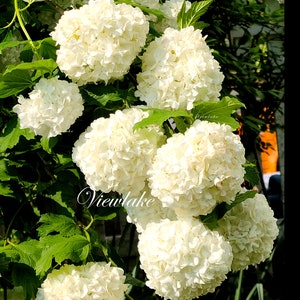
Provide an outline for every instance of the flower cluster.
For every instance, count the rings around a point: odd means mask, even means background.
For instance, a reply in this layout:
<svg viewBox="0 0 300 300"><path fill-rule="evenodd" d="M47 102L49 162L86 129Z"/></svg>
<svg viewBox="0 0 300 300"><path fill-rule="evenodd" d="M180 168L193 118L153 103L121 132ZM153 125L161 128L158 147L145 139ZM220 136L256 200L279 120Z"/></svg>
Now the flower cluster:
<svg viewBox="0 0 300 300"><path fill-rule="evenodd" d="M214 291L217 286L226 278L226 274L230 271L232 260L232 251L229 242L221 235L217 232L208 230L203 224L198 221L193 219L179 220L172 221L168 219L164 219L157 223L148 223L144 231L139 236L138 248L140 256L141 266L146 273L148 278L147 285L155 290L157 294L167 299L179 300L182 299L193 299L197 297Z"/></svg>
<svg viewBox="0 0 300 300"><path fill-rule="evenodd" d="M90 262L86 264L78 266L65 264L60 269L56 269L49 273L47 277L39 289L35 300L65 300L67 299L72 300L89 299L94 300L98 299L109 300L124 300L124 293L127 289L127 284L125 284L125 278L123 269L111 266L109 263L99 262L96 263Z"/></svg>
<svg viewBox="0 0 300 300"><path fill-rule="evenodd" d="M20 120L20 128L30 128L36 135L40 135L46 137L53 137L67 131L76 120L76 119L82 115L84 109L83 100L78 87L75 83L71 83L65 80L61 80L57 77L53 77L48 79L42 77L29 94L29 98L25 98L22 94L18 98L18 104L13 107L13 111L17 113Z"/></svg>
<svg viewBox="0 0 300 300"><path fill-rule="evenodd" d="M245 151L239 137L232 132L231 128L227 125L204 121L196 120L183 135L182 133L175 134L167 140L166 144L159 148L155 157L152 165L148 172L149 178L149 185L152 191L152 195L160 199L165 207L169 207L175 210L178 217L206 215L211 212L216 205L223 202L230 203L234 198L244 180L245 171L243 165L245 162Z"/></svg>
<svg viewBox="0 0 300 300"><path fill-rule="evenodd" d="M84 5L78 9L66 10L59 20L54 30L50 34L60 47L57 53L57 63L62 71L71 79L79 85L83 85L89 83L96 83L100 81L107 83L111 80L122 79L124 75L128 72L131 64L146 42L146 37L149 30L149 24L141 10L126 4L116 4L111 0L91 0L88 4Z"/></svg>
<svg viewBox="0 0 300 300"><path fill-rule="evenodd" d="M233 254L232 271L247 269L249 265L259 264L268 258L273 248L274 241L279 234L279 230L274 217L274 213L268 203L266 197L262 194L256 194L253 198L249 198L240 203L227 212L223 218L219 222L218 231L231 243ZM244 188L242 192L243 194L246 190Z"/></svg>
<svg viewBox="0 0 300 300"><path fill-rule="evenodd" d="M78 139L75 144L73 150L72 159L79 167L85 176L86 181L91 188L96 191L100 190L104 192L114 191L125 195L129 193L133 196L138 195L145 185L146 175L157 149L164 143L165 139L162 129L157 126L151 126L133 131L133 125L150 114L136 107L126 109L117 111L108 118L100 118L95 120Z"/></svg>
<svg viewBox="0 0 300 300"><path fill-rule="evenodd" d="M219 97L224 76L220 69L219 63L214 58L211 50L206 43L201 31L196 30L192 26L179 30L168 27L161 36L150 43L141 58L142 62L142 71L136 75L138 84L136 94L137 97L146 102L149 107L168 109L185 109L189 110L193 108L195 102L204 102L217 101Z"/></svg>

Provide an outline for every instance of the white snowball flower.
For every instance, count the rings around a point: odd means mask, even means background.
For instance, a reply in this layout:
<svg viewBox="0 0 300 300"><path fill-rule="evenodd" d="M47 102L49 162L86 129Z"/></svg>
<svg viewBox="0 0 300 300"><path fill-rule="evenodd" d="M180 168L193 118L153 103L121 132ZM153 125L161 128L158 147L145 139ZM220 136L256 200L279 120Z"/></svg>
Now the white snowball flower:
<svg viewBox="0 0 300 300"><path fill-rule="evenodd" d="M78 87L75 83L71 83L64 80L60 80L57 76L49 79L41 78L34 88L29 94L29 98L25 98L22 94L18 98L18 104L13 107L13 111L18 114L20 121L20 128L30 128L35 134L50 138L67 131L76 120L76 119L82 115L84 109L83 100Z"/></svg>
<svg viewBox="0 0 300 300"><path fill-rule="evenodd" d="M124 75L129 71L130 66L145 43L149 28L149 24L144 14L139 8L126 4L115 4L113 0L91 0L88 4L84 5L78 9L69 10L65 11L54 30L50 34L59 46L57 53L57 63L60 69L70 78L79 85L83 85L89 83L95 83L102 81L107 84L109 80L123 79Z"/></svg>
<svg viewBox="0 0 300 300"><path fill-rule="evenodd" d="M182 0L167 0L161 4L160 5L159 9L163 12L164 16L164 17L161 21L154 24L155 28L160 32L163 32L166 28L170 27L176 29L178 29L177 20L178 13L180 12L182 5L184 1ZM186 11L191 7L191 2L189 1L185 1L186 8L185 12Z"/></svg>
<svg viewBox="0 0 300 300"><path fill-rule="evenodd" d="M96 191L100 190L103 192L115 191L126 196L129 192L131 197L138 195L145 185L146 175L158 147L165 142L165 137L161 128L155 125L133 130L133 125L149 115L149 112L146 112L139 108L135 107L117 111L108 118L100 118L92 122L86 131L80 135L74 146L72 156L73 161L77 164L85 176L86 181L90 188Z"/></svg>
<svg viewBox="0 0 300 300"><path fill-rule="evenodd" d="M247 269L249 265L255 265L267 259L270 255L274 245L274 241L278 235L279 231L273 211L269 205L265 196L262 194L257 193L253 198L249 198L235 206L225 214L223 218L219 220L219 224L218 231L231 243L233 254L232 271Z"/></svg>
<svg viewBox="0 0 300 300"><path fill-rule="evenodd" d="M36 300L78 300L82 299L87 300L121 300L125 299L124 293L127 289L127 284L125 284L125 278L123 269L111 266L110 263L100 262L93 263L93 262L86 263L88 264L78 266L72 265L63 265L60 269L52 271L47 277L38 290L36 297Z"/></svg>
<svg viewBox="0 0 300 300"><path fill-rule="evenodd" d="M140 233L144 230L147 224L151 222L159 222L163 219L177 220L175 212L171 209L162 206L162 202L158 199L153 197L149 188L147 184L144 189L140 193L139 200L140 198L140 203L143 203L143 205L134 206L130 205L124 205L127 213L127 221L136 225L137 232Z"/></svg>
<svg viewBox="0 0 300 300"><path fill-rule="evenodd" d="M245 162L245 150L239 136L233 133L231 127L227 125L204 121L196 120L184 134L178 133L167 139L167 143L158 149L151 167L148 172L149 187L153 196L158 198L162 201L163 206L173 208L178 216L181 217L205 215L211 212L217 204L223 202L230 203L234 200L236 193L240 191L240 187L243 182L243 178L245 173L243 166Z"/></svg>
<svg viewBox="0 0 300 300"><path fill-rule="evenodd" d="M214 58L211 50L206 43L201 31L195 29L191 26L181 30L177 30L172 28L167 28L161 37L157 38L150 43L141 57L142 65L142 71L137 74L137 88L135 95L147 103L147 106L156 108L169 109L184 109L191 110L196 102L202 102L217 101L222 87L222 83L224 76L220 69L220 65Z"/></svg>
<svg viewBox="0 0 300 300"><path fill-rule="evenodd" d="M172 221L167 218L158 223L148 223L144 231L139 234L138 249L140 256L141 268L145 271L147 279L146 285L155 290L156 293L165 299L180 300L190 300L213 291L226 279L226 274L230 271L230 267L232 262L232 252L230 244L216 231L208 230L202 223L195 219L178 220Z"/></svg>

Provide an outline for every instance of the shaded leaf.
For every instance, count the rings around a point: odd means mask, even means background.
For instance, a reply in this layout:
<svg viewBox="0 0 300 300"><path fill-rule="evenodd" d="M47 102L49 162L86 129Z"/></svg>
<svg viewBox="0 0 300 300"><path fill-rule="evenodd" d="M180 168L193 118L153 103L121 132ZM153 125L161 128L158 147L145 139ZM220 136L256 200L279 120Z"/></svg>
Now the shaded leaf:
<svg viewBox="0 0 300 300"><path fill-rule="evenodd" d="M218 227L218 220L222 218L229 210L238 204L249 198L253 198L257 192L254 190L250 190L245 192L237 194L234 201L230 204L223 202L219 204L214 208L212 212L204 216L199 216L199 218L209 229L213 230Z"/></svg>
<svg viewBox="0 0 300 300"><path fill-rule="evenodd" d="M139 287L143 287L145 286L145 282L142 281L136 278L129 274L126 274L126 276L125 283L128 284Z"/></svg>
<svg viewBox="0 0 300 300"><path fill-rule="evenodd" d="M29 70L12 70L10 72L0 76L0 98L6 98L10 96L19 94L19 93L27 88L29 88L34 84L28 71Z"/></svg>
<svg viewBox="0 0 300 300"><path fill-rule="evenodd" d="M244 165L245 172L244 179L248 182L249 182L251 186L255 186L259 184L260 182L259 171L258 173L257 167L255 163L247 162Z"/></svg>
<svg viewBox="0 0 300 300"><path fill-rule="evenodd" d="M38 41L39 45L38 52L44 59L51 59L56 60L56 53L57 47L55 41L50 37L45 38L45 39Z"/></svg>
<svg viewBox="0 0 300 300"><path fill-rule="evenodd" d="M34 299L35 295L36 297L37 290L40 285L40 283L35 273L34 269L25 264L19 263L12 263L12 278L14 286L21 286L23 287L24 295L24 300L29 300Z"/></svg>

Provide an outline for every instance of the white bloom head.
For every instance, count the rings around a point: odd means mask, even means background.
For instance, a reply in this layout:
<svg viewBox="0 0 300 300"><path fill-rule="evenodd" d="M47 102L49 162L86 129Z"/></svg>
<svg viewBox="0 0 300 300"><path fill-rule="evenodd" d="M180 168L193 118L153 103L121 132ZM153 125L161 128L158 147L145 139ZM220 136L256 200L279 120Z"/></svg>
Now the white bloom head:
<svg viewBox="0 0 300 300"><path fill-rule="evenodd" d="M243 182L245 171L242 164L245 163L245 150L239 136L233 133L231 127L227 125L204 121L196 120L192 125L184 134L178 133L167 139L167 143L158 149L151 167L148 172L150 189L153 196L158 198L162 201L163 205L174 209L178 217L182 217L204 215L210 213L217 204L223 202L230 203L234 200L236 193L240 191L240 187Z"/></svg>
<svg viewBox="0 0 300 300"><path fill-rule="evenodd" d="M145 205L141 206L124 205L127 213L127 221L136 225L137 232L139 233L143 231L149 222L159 222L163 219L177 220L175 212L171 209L167 207L162 207L162 202L158 199L152 196L147 184L144 189L140 193L139 199L144 200Z"/></svg>
<svg viewBox="0 0 300 300"><path fill-rule="evenodd" d="M200 30L195 30L193 26L178 30L169 27L164 31L163 35L150 43L141 57L142 63L142 71L136 75L138 84L135 94L150 107L166 109L184 109L191 110L196 102L206 102L218 100L222 86L224 75L221 73L219 64L214 58Z"/></svg>
<svg viewBox="0 0 300 300"><path fill-rule="evenodd" d="M13 107L13 111L17 113L20 120L20 128L28 128L36 134L46 137L53 137L67 131L76 120L76 119L82 115L84 109L83 100L78 87L75 83L71 83L64 80L60 80L57 76L49 79L41 78L34 88L29 94L29 98L25 98L22 94L18 98L18 104Z"/></svg>
<svg viewBox="0 0 300 300"><path fill-rule="evenodd" d="M178 220L172 221L167 218L158 223L148 223L144 231L139 234L138 248L140 256L141 268L145 271L147 279L146 285L155 290L157 294L166 299L178 300L185 299L192 299L197 297L214 291L226 278L226 274L230 271L230 267L232 262L232 252L230 244L218 232L209 230L200 222L194 219Z"/></svg>
<svg viewBox="0 0 300 300"><path fill-rule="evenodd" d="M110 263L100 262L90 262L86 264L78 266L70 265L64 265L59 269L57 269L49 273L47 277L38 290L36 300L76 300L85 299L96 300L100 299L105 300L122 300L125 298L124 293L128 287L126 286L124 273L122 268L110 266Z"/></svg>
<svg viewBox="0 0 300 300"><path fill-rule="evenodd" d="M50 34L59 46L57 53L57 63L60 69L70 78L79 85L83 85L89 83L96 83L100 81L107 83L111 80L122 79L125 74L128 73L130 66L144 45L149 29L149 24L140 8L125 4L115 4L113 0L91 0L88 4L84 5L78 9L68 10L64 12L53 32Z"/></svg>
<svg viewBox="0 0 300 300"><path fill-rule="evenodd" d="M130 192L130 197L138 196L145 185L146 174L158 147L166 141L162 129L157 126L151 126L134 130L133 129L134 124L140 121L150 113L146 112L139 108L130 108L122 110L118 110L108 118L100 118L92 122L85 132L81 134L74 146L72 156L73 161L77 164L85 176L86 181L90 188L96 191L108 192L113 191L126 195Z"/></svg>
<svg viewBox="0 0 300 300"><path fill-rule="evenodd" d="M274 245L274 241L278 235L279 231L274 214L267 201L266 197L262 194L257 193L254 198L250 198L238 204L226 213L223 218L219 220L219 224L218 231L231 243L233 254L232 271L247 269L249 265L253 265L258 264L268 258L270 255Z"/></svg>

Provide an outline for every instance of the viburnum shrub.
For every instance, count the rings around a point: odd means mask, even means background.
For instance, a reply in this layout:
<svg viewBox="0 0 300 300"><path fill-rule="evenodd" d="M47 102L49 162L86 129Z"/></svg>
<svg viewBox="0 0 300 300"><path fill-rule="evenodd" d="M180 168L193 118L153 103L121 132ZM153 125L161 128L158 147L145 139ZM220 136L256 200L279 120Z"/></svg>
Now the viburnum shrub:
<svg viewBox="0 0 300 300"><path fill-rule="evenodd" d="M0 128L0 230L1 234L0 261L0 285L6 300L7 291L22 286L24 299L50 300L83 299L154 299L189 300L214 294L225 281L237 272L262 263L270 257L279 229L266 197L254 188L258 181L255 164L248 162L245 156L245 149L237 132L239 124L232 114L245 105L232 95L221 96L224 75L212 49L208 45L203 30L208 24L200 20L213 1L205 0L193 2L179 0L153 1L114 0L62 1L14 0L9 3L5 20L1 21ZM101 224L113 224L120 214L125 214L127 222L123 226L119 245L99 233ZM135 247L137 252L133 264L130 252ZM128 248L128 256L120 253L123 248ZM125 238L131 228L130 238Z"/></svg>

